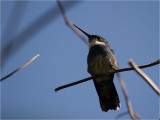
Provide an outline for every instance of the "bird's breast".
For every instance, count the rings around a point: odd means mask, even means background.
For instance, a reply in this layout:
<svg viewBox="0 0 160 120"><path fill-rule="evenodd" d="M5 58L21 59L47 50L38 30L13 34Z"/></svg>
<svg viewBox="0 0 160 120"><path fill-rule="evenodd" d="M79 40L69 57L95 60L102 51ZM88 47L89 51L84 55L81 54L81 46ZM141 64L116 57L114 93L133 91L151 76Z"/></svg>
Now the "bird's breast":
<svg viewBox="0 0 160 120"><path fill-rule="evenodd" d="M88 56L87 63L88 61L88 72L93 75L106 74L108 72L110 72L117 69L118 67L118 65L115 57L110 50L106 50L105 47L106 46L102 46L96 45L98 46L95 46L91 48L90 49Z"/></svg>
<svg viewBox="0 0 160 120"><path fill-rule="evenodd" d="M94 57L94 59L92 59L91 63L90 61L90 66L92 73L97 74L97 75L100 74L105 74L105 73L110 71L111 67L110 69L109 63L107 63L108 61L101 55L97 55L99 56Z"/></svg>

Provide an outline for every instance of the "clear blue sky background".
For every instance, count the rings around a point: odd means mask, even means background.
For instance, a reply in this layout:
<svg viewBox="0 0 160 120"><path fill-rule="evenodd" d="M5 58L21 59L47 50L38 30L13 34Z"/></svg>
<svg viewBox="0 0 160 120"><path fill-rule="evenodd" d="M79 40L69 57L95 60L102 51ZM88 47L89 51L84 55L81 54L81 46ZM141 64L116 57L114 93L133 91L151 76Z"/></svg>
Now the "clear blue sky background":
<svg viewBox="0 0 160 120"><path fill-rule="evenodd" d="M2 77L24 64L30 59L37 54L41 56L28 66L11 77L1 82L1 117L7 119L11 118L18 119L40 119L52 118L57 119L64 118L69 119L73 118L80 119L97 119L101 118L106 119L113 119L119 114L127 111L125 100L116 75L114 80L121 102L121 109L117 111L109 111L106 113L101 111L97 94L93 82L89 81L60 91L55 94L54 90L56 87L82 79L90 76L87 72L87 61L88 47L83 42L65 23L55 1L37 1L21 2L1 1L1 36L2 34L1 46L2 50L14 37L19 36L29 25L34 27L30 30L32 35L26 39L22 37L19 41L27 40L19 46L19 42L13 44L12 49L12 54L6 61L2 61L3 65L2 72ZM80 27L90 34L95 34L100 35L107 39L115 52L120 68L129 67L128 60L132 58L139 65L146 64L159 59L159 1L85 1L79 1L78 3L66 2L61 3L65 6L72 4L69 8L65 7L67 15L73 23ZM140 76L133 71L129 71L121 73L125 83L134 111L144 119L155 119L159 118L159 97ZM148 74L155 84L159 86L159 65L157 65L143 70ZM52 9L54 7L53 14L43 17L42 21L39 26L34 26L39 22L38 18ZM18 11L13 13L15 4L18 4ZM58 15L45 22L45 20L54 14ZM130 118L128 114L121 118L126 119Z"/></svg>

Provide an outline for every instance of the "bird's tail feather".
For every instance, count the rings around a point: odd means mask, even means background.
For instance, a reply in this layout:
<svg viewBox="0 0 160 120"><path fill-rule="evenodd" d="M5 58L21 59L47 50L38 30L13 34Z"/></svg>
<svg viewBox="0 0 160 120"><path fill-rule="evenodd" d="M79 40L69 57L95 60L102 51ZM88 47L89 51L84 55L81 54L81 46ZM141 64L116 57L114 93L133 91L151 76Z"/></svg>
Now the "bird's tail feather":
<svg viewBox="0 0 160 120"><path fill-rule="evenodd" d="M99 81L97 79L99 78L96 78L96 81L95 79L93 80L99 97L100 104L102 111L107 112L109 109L114 110L118 110L120 107L120 103L119 99L115 86L113 82L113 79L114 75L112 76L107 77L107 80L103 80ZM108 80L109 79L111 80Z"/></svg>

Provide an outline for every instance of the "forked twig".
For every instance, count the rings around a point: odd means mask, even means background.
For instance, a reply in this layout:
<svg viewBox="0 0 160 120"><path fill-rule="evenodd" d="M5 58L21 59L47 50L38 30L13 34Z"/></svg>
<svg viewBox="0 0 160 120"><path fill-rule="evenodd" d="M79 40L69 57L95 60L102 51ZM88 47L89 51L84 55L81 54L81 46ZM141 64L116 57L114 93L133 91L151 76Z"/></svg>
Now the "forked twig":
<svg viewBox="0 0 160 120"><path fill-rule="evenodd" d="M139 115L134 113L134 115L138 120L142 120L142 119Z"/></svg>
<svg viewBox="0 0 160 120"><path fill-rule="evenodd" d="M66 15L64 10L59 0L57 0L58 5L60 9L64 19L66 23L78 36L82 39L84 43L88 45L88 42L86 38L85 40L85 37L74 27L72 23L68 18Z"/></svg>
<svg viewBox="0 0 160 120"><path fill-rule="evenodd" d="M128 114L128 111L121 113L116 116L115 119L118 119L127 114Z"/></svg>
<svg viewBox="0 0 160 120"><path fill-rule="evenodd" d="M118 119L125 115L129 113L128 111L121 113L114 118L117 119ZM140 116L134 113L134 115L138 120L142 120Z"/></svg>
<svg viewBox="0 0 160 120"><path fill-rule="evenodd" d="M159 96L160 94L160 90L159 89L149 77L136 65L132 59L128 61L130 62L129 63L140 76L146 80L146 81L153 89Z"/></svg>
<svg viewBox="0 0 160 120"><path fill-rule="evenodd" d="M15 70L6 76L0 79L0 81L2 81L11 76L18 71L22 69L27 66L39 56L39 54L38 54L35 56L25 64L19 68Z"/></svg>
<svg viewBox="0 0 160 120"><path fill-rule="evenodd" d="M65 88L75 85L79 84L83 82L89 81L89 80L93 79L93 77L90 77L83 79L69 84L61 86L55 89L55 91L58 91L64 88ZM156 61L151 63L139 66L137 67L142 68L150 67L155 65L160 64L160 59ZM134 68L132 67L128 68L125 68L119 69L114 72L110 72L112 73L115 73L127 71L134 70ZM97 77L101 77L106 75L101 75L103 76L95 76Z"/></svg>

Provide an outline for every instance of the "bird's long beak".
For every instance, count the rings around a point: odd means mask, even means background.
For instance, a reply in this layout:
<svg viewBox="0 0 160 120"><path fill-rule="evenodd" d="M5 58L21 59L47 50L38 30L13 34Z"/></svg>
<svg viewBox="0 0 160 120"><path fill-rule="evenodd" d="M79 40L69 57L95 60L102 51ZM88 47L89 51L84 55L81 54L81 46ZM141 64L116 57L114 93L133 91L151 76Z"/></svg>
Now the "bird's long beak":
<svg viewBox="0 0 160 120"><path fill-rule="evenodd" d="M76 28L77 28L82 32L89 38L91 35L87 33L83 30L77 26L73 24Z"/></svg>

